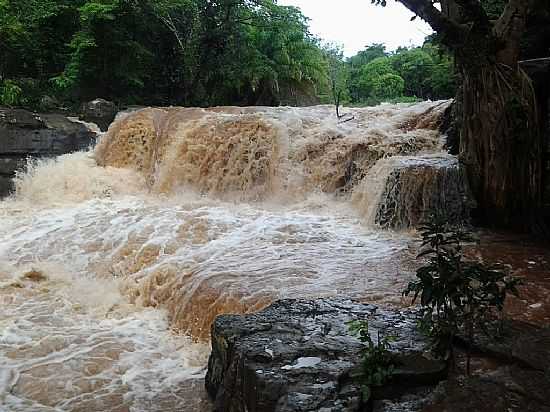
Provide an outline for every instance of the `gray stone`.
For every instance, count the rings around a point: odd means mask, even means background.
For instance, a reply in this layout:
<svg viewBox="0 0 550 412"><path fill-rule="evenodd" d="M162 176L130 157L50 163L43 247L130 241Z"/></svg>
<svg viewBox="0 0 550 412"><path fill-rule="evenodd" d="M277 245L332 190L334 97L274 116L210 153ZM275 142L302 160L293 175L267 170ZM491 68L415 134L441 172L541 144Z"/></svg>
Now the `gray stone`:
<svg viewBox="0 0 550 412"><path fill-rule="evenodd" d="M51 96L45 95L40 100L40 110L43 111L53 111L57 109L61 106L60 102L55 98Z"/></svg>
<svg viewBox="0 0 550 412"><path fill-rule="evenodd" d="M476 206L469 188L466 176L457 159L452 156L431 156L398 157L386 159L390 171L387 176L373 222L384 228L399 228L416 227L428 220L431 214L437 213L445 217L446 221L456 224L468 221L471 210Z"/></svg>
<svg viewBox="0 0 550 412"><path fill-rule="evenodd" d="M22 169L26 164L26 157L0 157L0 176L3 176L11 178L15 171Z"/></svg>
<svg viewBox="0 0 550 412"><path fill-rule="evenodd" d="M12 178L10 177L0 175L0 197L8 195L14 190Z"/></svg>
<svg viewBox="0 0 550 412"><path fill-rule="evenodd" d="M103 99L99 98L86 103L81 106L81 112L79 116L80 120L87 122L95 123L102 131L106 131L115 118L118 111L116 105L112 102Z"/></svg>
<svg viewBox="0 0 550 412"><path fill-rule="evenodd" d="M94 142L96 135L82 124L70 120L65 116L57 114L39 114L20 109L0 108L0 155L4 157L11 155L21 157L29 155L58 155L75 151L85 148Z"/></svg>
<svg viewBox="0 0 550 412"><path fill-rule="evenodd" d="M11 179L17 170L21 169L25 164L28 157L52 157L84 149L95 143L96 134L80 123L72 121L60 114L40 114L21 109L15 109L0 107L0 175L3 179L0 189L0 197L5 196L11 189Z"/></svg>
<svg viewBox="0 0 550 412"><path fill-rule="evenodd" d="M357 377L363 344L349 334L347 322L356 319L368 319L371 333L386 333L396 336L391 349L398 365L390 382L383 388L376 391L376 396L383 397L399 396L415 387L435 384L446 376L448 366L443 362L432 358L427 352L428 340L416 330L416 314L410 311L393 312L343 299L321 299L317 300L283 300L275 303L260 313L247 315L223 315L218 317L212 327L212 349L206 381L207 390L215 402L215 410L228 412L245 411L251 412L290 411L359 411L365 407Z"/></svg>

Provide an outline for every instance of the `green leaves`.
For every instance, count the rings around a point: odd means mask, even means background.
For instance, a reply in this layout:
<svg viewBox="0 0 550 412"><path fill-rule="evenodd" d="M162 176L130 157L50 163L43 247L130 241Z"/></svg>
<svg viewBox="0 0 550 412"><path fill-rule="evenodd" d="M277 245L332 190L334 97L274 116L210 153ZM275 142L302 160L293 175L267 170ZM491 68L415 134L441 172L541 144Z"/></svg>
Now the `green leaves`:
<svg viewBox="0 0 550 412"><path fill-rule="evenodd" d="M444 50L431 41L427 41L422 47L407 48L401 47L394 52L386 52L384 45L374 44L366 48L347 60L350 71L349 89L354 102L365 102L377 104L382 101L404 100L404 96L410 99L441 99L453 97L455 93L455 79L453 61L450 55Z"/></svg>
<svg viewBox="0 0 550 412"><path fill-rule="evenodd" d="M22 103L22 89L14 81L10 80L6 80L0 84L0 105L14 106L18 105Z"/></svg>
<svg viewBox="0 0 550 412"><path fill-rule="evenodd" d="M417 258L427 259L425 264L418 269L416 274L417 280L409 283L402 295L406 296L413 295L413 302L416 302L419 296L422 309L421 327L433 338L434 347L440 356L447 357L452 351L452 340L459 332L466 332L471 341L475 330L485 331L487 323L491 321L492 315L502 312L506 298L508 293L518 294L517 286L521 283L518 278L510 277L498 267L464 259L462 248L464 243L473 241L472 236L461 228L451 227L441 218L433 217L431 221L420 228L422 238L421 251Z"/></svg>
<svg viewBox="0 0 550 412"><path fill-rule="evenodd" d="M100 97L133 104L173 105L279 104L281 98L292 95L297 90L315 90L326 82L328 70L324 55L315 38L309 34L306 19L297 8L281 6L270 0L0 0L0 79L10 79L19 85L23 79L31 79L38 85L37 102L43 94L54 96L66 103ZM13 92L3 94L13 100ZM22 94L26 95L26 88L22 87Z"/></svg>
<svg viewBox="0 0 550 412"><path fill-rule="evenodd" d="M101 20L114 21L116 18L116 12L119 6L119 0L102 1L102 2L92 0L87 2L81 7L79 9L80 19L83 24L90 23L95 20Z"/></svg>
<svg viewBox="0 0 550 412"><path fill-rule="evenodd" d="M392 377L395 367L395 361L391 351L391 343L395 338L387 334L382 336L379 330L376 333L376 342L372 339L367 320L356 320L348 323L349 331L360 339L359 340L366 345L362 351L360 383L362 387L362 394L364 402L368 401L372 393L372 387L380 387Z"/></svg>

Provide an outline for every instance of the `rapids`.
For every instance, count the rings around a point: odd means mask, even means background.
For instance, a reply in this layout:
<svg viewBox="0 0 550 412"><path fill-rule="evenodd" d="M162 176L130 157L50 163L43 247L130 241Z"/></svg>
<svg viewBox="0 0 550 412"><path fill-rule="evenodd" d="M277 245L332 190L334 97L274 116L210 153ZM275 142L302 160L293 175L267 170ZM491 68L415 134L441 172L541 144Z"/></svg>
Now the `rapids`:
<svg viewBox="0 0 550 412"><path fill-rule="evenodd" d="M0 411L208 411L201 380L207 360L209 325L219 313L244 313L260 309L279 298L327 296L341 294L372 302L401 304L400 292L414 269L414 240L407 231L384 231L363 216L371 199L365 186L377 178L370 172L380 159L442 153L442 138L436 126L447 102L427 102L414 105L384 105L374 108L348 109L354 120L338 124L331 107L293 108L215 108L211 109L151 108L121 115L92 150L29 163L27 170L16 177L16 194L0 203Z"/></svg>

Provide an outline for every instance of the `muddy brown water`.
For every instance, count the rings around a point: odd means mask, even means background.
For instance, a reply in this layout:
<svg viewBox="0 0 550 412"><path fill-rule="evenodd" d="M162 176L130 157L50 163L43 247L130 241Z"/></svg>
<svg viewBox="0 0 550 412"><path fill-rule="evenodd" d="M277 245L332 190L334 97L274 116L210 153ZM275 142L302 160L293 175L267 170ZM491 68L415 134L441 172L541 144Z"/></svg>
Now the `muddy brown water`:
<svg viewBox="0 0 550 412"><path fill-rule="evenodd" d="M441 137L434 128L435 116L445 108L445 101L412 105L384 105L376 108L354 109L356 121L338 125L330 107L290 108L148 109L120 118L93 152L71 154L30 164L26 173L17 176L17 195L0 203L0 411L205 411L210 407L201 385L209 352L208 339L210 322L220 313L245 313L259 310L277 299L345 295L375 303L398 306L407 304L400 292L414 275L417 243L415 233L384 231L370 225L362 213L371 199L361 196L360 204L352 201L354 188L368 176L368 172L381 157L441 153ZM523 299L510 305L509 313L535 321L547 321L549 297L540 286L548 287L548 253L538 249L511 252L515 242L493 241L489 235L488 247L478 252L489 259L514 258L509 263L528 278ZM357 166L350 178L350 160Z"/></svg>

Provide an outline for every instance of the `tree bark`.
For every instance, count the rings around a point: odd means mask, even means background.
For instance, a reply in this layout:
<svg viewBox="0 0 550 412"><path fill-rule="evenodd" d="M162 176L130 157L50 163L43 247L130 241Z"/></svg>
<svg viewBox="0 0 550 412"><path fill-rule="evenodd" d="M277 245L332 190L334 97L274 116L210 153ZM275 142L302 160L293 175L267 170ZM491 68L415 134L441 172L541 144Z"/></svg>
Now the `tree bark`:
<svg viewBox="0 0 550 412"><path fill-rule="evenodd" d="M471 187L478 202L479 219L493 226L528 229L536 215L541 201L541 162L542 154L536 117L533 109L535 104L529 82L517 68L514 69L496 62L470 72L466 67L463 71L462 100L462 123L460 153L460 160L465 166Z"/></svg>
<svg viewBox="0 0 550 412"><path fill-rule="evenodd" d="M510 0L498 21L490 22L479 0L442 0L442 11L437 10L430 0L397 0L425 20L441 35L441 41L454 51L462 82L460 93L461 103L460 159L466 170L471 187L478 203L479 216L483 223L498 227L528 228L536 215L541 204L542 150L537 123L535 96L530 81L518 66L521 36L524 32L530 0Z"/></svg>

